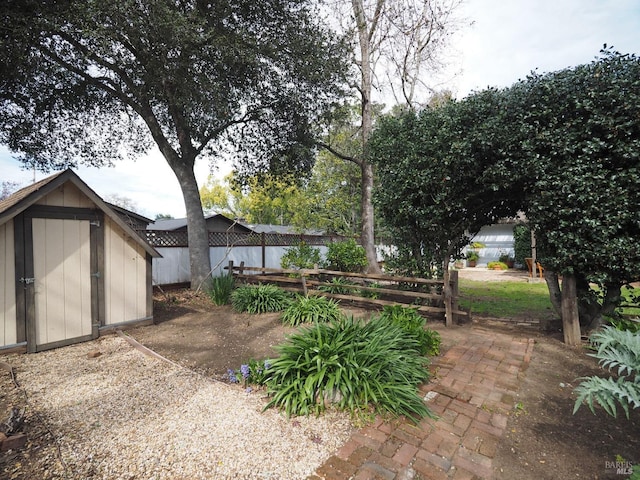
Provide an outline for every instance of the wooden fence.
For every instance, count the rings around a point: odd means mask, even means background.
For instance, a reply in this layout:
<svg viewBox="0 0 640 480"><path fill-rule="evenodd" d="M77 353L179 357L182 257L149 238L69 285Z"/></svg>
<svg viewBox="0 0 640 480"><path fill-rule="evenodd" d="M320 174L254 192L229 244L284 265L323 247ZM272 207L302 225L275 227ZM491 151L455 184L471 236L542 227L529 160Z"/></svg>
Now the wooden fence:
<svg viewBox="0 0 640 480"><path fill-rule="evenodd" d="M450 271L450 289L444 289L444 279L431 279L373 274L352 273L317 269L281 269L245 266L242 262L239 266L230 261L226 268L237 279L247 283L273 283L288 291L300 292L306 295L320 295L339 300L369 305L375 308L399 304L415 307L420 312L426 315L443 315L447 326L469 318L469 313L460 309L459 302L458 271ZM351 283L331 283L335 278L344 278ZM351 291L352 294L330 292L337 289Z"/></svg>

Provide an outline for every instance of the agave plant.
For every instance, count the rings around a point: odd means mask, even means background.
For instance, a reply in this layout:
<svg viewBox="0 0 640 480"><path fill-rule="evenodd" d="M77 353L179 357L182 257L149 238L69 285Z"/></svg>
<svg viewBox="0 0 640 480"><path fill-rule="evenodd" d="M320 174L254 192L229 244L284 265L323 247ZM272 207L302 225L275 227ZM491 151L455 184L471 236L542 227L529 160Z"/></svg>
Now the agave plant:
<svg viewBox="0 0 640 480"><path fill-rule="evenodd" d="M582 382L574 391L578 396L575 403L573 413L575 414L582 404L586 403L590 410L595 413L594 402L598 404L610 415L616 417L617 413L616 402L620 405L629 418L629 405L634 409L640 407L640 332L623 331L607 326L590 336L590 342L597 352L589 355L599 359L599 364L608 370L617 369L618 378L603 378L595 376L581 378Z"/></svg>

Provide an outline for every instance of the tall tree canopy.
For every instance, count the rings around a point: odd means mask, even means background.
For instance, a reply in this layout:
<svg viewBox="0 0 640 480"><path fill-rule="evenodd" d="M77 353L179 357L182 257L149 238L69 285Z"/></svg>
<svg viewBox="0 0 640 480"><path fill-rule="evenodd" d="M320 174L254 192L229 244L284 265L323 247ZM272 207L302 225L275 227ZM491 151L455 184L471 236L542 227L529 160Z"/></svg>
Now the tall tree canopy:
<svg viewBox="0 0 640 480"><path fill-rule="evenodd" d="M461 0L351 0L336 3L343 29L352 36L354 45L353 62L358 74L357 91L360 114L358 129L359 149L344 149L344 145L334 143L329 139L322 145L338 158L354 163L360 170L360 189L361 241L366 251L369 271L379 271L375 246L374 211L372 197L375 173L366 149L374 125L375 103L380 104L389 93L398 101L412 109L427 99L419 93L429 92L427 72L437 70L441 56L444 52L451 34L459 24L453 15ZM378 98L373 98L376 93L383 94Z"/></svg>
<svg viewBox="0 0 640 480"><path fill-rule="evenodd" d="M0 142L21 155L20 159L41 169L60 168L82 162L103 166L126 155L135 156L156 145L176 175L183 193L188 220L192 286L198 286L207 279L210 267L206 227L193 169L197 157L218 158L227 146L238 148L237 162L244 168L272 167L290 171L311 165L309 125L329 108L340 95L345 73L344 47L335 34L320 23L320 16L311 3L300 0L242 0L209 2L198 0L64 0L49 3L32 0L6 0L0 4L2 23L0 41L0 110L3 120Z"/></svg>
<svg viewBox="0 0 640 480"><path fill-rule="evenodd" d="M447 254L458 254L470 234L499 217L524 211L538 239L538 259L543 263L552 301L568 325L557 275L564 276L563 288L575 281L579 321L584 326L594 327L619 304L621 287L640 278L640 250L636 247L640 232L640 59L606 50L590 64L542 75L532 75L507 89L478 92L460 101L383 121L372 138L370 148L379 168L380 182L377 192L382 214L401 243L429 256L428 260L448 263ZM598 290L591 289L589 284L598 284Z"/></svg>

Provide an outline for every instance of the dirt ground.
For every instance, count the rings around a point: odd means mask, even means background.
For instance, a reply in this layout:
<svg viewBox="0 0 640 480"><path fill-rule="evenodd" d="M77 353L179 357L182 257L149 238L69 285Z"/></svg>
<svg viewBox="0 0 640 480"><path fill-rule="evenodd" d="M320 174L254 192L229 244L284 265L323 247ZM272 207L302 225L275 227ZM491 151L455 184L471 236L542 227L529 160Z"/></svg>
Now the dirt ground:
<svg viewBox="0 0 640 480"><path fill-rule="evenodd" d="M572 349L562 345L559 332L542 332L535 328L508 322L476 318L472 324L445 329L441 322L434 321L429 325L441 332L446 348L476 324L502 331L513 332L535 339L536 343L530 365L523 376L517 404L510 417L505 435L494 460L495 478L524 480L581 478L596 479L629 477L616 471L616 462L640 464L640 408L632 412L628 421L622 412L618 419L609 418L600 408L595 416L585 406L575 415L571 415L575 398L572 391L578 377L603 373L584 349ZM209 376L222 379L229 368L238 368L250 359L262 359L275 356L274 346L282 342L294 329L282 326L278 314L258 315L237 314L228 307L214 307L205 296L193 296L190 292L170 291L156 297L154 308L155 325L135 328L126 332L139 342L169 359ZM0 452L0 478L34 478L28 468L29 463L51 436L35 418L28 418L26 428L30 440L24 450ZM8 374L0 369L0 422L11 405L24 406L24 400L19 390L14 387ZM354 309L349 313L367 315L363 311Z"/></svg>

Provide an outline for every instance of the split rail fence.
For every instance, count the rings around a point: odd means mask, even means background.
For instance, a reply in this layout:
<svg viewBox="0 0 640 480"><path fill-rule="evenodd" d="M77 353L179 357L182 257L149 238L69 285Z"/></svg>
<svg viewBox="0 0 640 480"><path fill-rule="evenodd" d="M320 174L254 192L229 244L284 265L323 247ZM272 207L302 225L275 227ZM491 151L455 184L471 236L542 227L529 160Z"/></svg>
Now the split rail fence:
<svg viewBox="0 0 640 480"><path fill-rule="evenodd" d="M450 289L444 289L444 279L429 279L378 274L365 274L316 269L282 269L237 265L231 261L225 268L238 280L248 283L270 283L275 284L288 291L299 292L305 295L320 295L357 304L366 304L375 308L399 304L413 307L426 316L444 316L446 326L450 326L461 321L469 318L469 313L460 309L458 300L459 294L458 271L450 271ZM332 279L343 278L352 283L333 283ZM354 293L332 293L328 290L350 290ZM361 293L375 295L375 299Z"/></svg>

